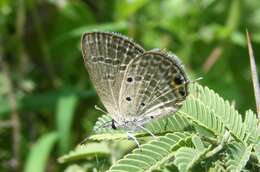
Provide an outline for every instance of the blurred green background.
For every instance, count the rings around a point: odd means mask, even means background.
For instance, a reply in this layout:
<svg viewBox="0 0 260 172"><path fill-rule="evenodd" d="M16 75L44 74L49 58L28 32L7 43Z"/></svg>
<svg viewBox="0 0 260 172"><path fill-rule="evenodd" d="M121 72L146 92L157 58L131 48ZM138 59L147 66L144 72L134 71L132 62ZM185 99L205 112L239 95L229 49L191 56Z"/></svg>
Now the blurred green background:
<svg viewBox="0 0 260 172"><path fill-rule="evenodd" d="M89 134L97 118L102 113L94 109L95 104L101 105L92 87L83 63L80 47L80 40L83 32L94 30L98 30L119 32L132 38L146 49L159 48L169 50L177 54L184 64L191 79L201 77L205 78L199 82L213 89L226 99L231 101L241 113L250 108L255 111L255 107L245 33L246 27L253 36L253 45L256 56L260 56L260 0L254 0L149 0L31 0L0 0L0 123L0 171L34 171L60 171L64 167L58 164L57 158L72 149ZM260 68L260 59L256 58L258 69Z"/></svg>

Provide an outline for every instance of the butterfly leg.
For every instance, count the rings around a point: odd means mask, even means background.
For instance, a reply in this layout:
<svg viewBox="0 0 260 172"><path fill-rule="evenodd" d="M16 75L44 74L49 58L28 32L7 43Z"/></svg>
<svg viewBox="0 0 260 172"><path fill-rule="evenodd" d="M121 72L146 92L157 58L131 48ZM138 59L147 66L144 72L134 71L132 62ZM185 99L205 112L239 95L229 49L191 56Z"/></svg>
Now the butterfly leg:
<svg viewBox="0 0 260 172"><path fill-rule="evenodd" d="M140 148L140 144L136 138L132 133L128 132L127 133L128 139L130 139L134 141L138 147L139 148Z"/></svg>
<svg viewBox="0 0 260 172"><path fill-rule="evenodd" d="M151 135L154 139L158 139L158 137L154 135L151 131L141 125L137 124L137 126L145 131Z"/></svg>

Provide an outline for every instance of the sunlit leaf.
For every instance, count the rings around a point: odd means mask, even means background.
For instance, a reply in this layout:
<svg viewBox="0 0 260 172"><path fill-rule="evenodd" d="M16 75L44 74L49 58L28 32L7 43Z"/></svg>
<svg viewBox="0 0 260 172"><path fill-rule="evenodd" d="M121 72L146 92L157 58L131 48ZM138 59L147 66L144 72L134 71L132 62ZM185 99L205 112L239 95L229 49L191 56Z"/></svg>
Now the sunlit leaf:
<svg viewBox="0 0 260 172"><path fill-rule="evenodd" d="M98 157L107 157L109 156L111 152L107 144L103 143L90 143L86 145L79 145L72 151L65 155L64 155L57 160L61 163L63 163L77 160L84 159L94 159Z"/></svg>
<svg viewBox="0 0 260 172"><path fill-rule="evenodd" d="M37 171L38 172L42 172L46 171L46 166L47 160L52 149L57 139L57 133L53 132L52 133L48 133L39 138L37 142L34 145L28 155L25 166L24 171L27 172L33 172Z"/></svg>
<svg viewBox="0 0 260 172"><path fill-rule="evenodd" d="M70 131L72 123L74 111L75 109L78 97L74 95L65 95L60 97L57 106L57 124L58 134L60 149L61 153L64 153L69 150L71 141L71 135Z"/></svg>
<svg viewBox="0 0 260 172"><path fill-rule="evenodd" d="M228 155L226 165L227 163L227 170L232 171L242 171L246 164L249 159L251 153L252 147L252 145L251 145L247 147L244 144L236 142L234 142L228 145Z"/></svg>

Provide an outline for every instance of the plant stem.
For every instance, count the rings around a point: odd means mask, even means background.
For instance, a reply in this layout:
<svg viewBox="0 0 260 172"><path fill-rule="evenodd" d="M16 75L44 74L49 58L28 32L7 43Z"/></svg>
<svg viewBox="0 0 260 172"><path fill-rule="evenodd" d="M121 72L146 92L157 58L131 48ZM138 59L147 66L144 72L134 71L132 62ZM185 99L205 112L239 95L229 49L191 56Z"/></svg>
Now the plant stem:
<svg viewBox="0 0 260 172"><path fill-rule="evenodd" d="M20 123L19 116L17 108L17 104L13 86L12 81L10 76L10 72L8 66L5 62L2 57L2 54L0 54L0 63L3 73L8 90L7 91L7 95L9 103L11 107L12 112L11 113L11 124L13 131L12 137L13 142L12 146L13 152L13 158L11 161L11 167L12 167L14 171L19 171L20 167L20 142L21 138L20 133ZM0 48L0 53L1 51L1 46Z"/></svg>
<svg viewBox="0 0 260 172"><path fill-rule="evenodd" d="M250 35L249 34L247 30L246 32L247 36L247 40L249 55L251 71L251 73L253 84L255 99L256 103L256 107L259 121L260 119L260 93L259 82L257 73L257 69L252 47Z"/></svg>
<svg viewBox="0 0 260 172"><path fill-rule="evenodd" d="M205 158L209 158L212 157L218 153L223 149L227 142L230 138L230 132L226 130L226 131L224 135L220 144L212 150L208 152L205 156Z"/></svg>

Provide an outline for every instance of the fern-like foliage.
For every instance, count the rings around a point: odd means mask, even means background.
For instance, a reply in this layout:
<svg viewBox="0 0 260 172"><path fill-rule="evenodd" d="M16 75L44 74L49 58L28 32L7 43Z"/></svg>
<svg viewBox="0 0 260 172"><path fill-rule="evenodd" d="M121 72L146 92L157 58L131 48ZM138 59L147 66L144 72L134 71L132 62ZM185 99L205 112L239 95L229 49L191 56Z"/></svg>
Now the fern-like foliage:
<svg viewBox="0 0 260 172"><path fill-rule="evenodd" d="M157 120L150 123L146 125L146 129L147 128L152 132L156 134L171 132L188 131L194 130L193 129L192 123L189 120L189 119L182 115L176 114L168 117Z"/></svg>
<svg viewBox="0 0 260 172"><path fill-rule="evenodd" d="M256 169L260 166L260 131L259 122L252 110L246 111L244 122L238 111L227 101L222 98L216 93L208 88L195 83L190 85L190 94L185 101L182 108L176 113L164 118L150 122L145 127L158 137L158 139L148 138L151 135L141 130L133 135L139 140L146 137L140 148L135 149L121 158L114 156L115 153L108 152L105 154L111 162L107 163L107 167L110 166L109 172L147 171L163 171L168 167L180 171L193 171L198 169L208 171L238 171L245 170L248 163ZM85 148L76 148L76 150L60 158L60 162L68 162L83 158L91 157L92 156L96 158L102 155L99 150L90 151L88 147L93 141L98 142L110 140L117 141L115 140L129 139L126 131L115 130L111 129L111 118L107 115L103 115L97 121L94 128L94 134L88 137ZM248 161L249 157L253 157L253 161Z"/></svg>
<svg viewBox="0 0 260 172"><path fill-rule="evenodd" d="M175 164L181 172L183 172L190 171L194 165L200 161L200 160L205 154L207 150L206 149L202 151L200 150L188 147L181 147L176 153L174 162Z"/></svg>
<svg viewBox="0 0 260 172"><path fill-rule="evenodd" d="M228 151L227 157L227 161L226 163L228 172L229 171L235 172L240 171L242 171L243 167L244 168L248 161L251 153L252 147L252 145L250 145L247 147L242 143L235 142L231 142L228 146L227 153Z"/></svg>
<svg viewBox="0 0 260 172"><path fill-rule="evenodd" d="M225 165L225 163L220 160L218 160L215 162L214 163L209 169L210 172L227 172Z"/></svg>
<svg viewBox="0 0 260 172"><path fill-rule="evenodd" d="M223 135L224 131L224 124L221 118L215 113L214 114L214 110L209 107L208 106L193 95L192 95L188 97L183 106L183 108L177 113L179 114L186 117L190 119L195 123L209 130L213 133L217 135Z"/></svg>
<svg viewBox="0 0 260 172"><path fill-rule="evenodd" d="M242 117L234 107L227 101L226 101L218 95L218 94L206 87L202 87L201 85L197 84L192 84L191 87L192 93L190 97L191 101L189 102L193 103L198 101L206 107L211 110L215 117L213 118L212 120L212 116L210 113L206 119L201 119L198 121L206 121L206 124L210 125L209 126L209 127L214 126L219 133L223 134L223 131L222 124L224 124L224 127L228 128L228 129L234 136L242 141L244 139L245 133L245 126L244 126L242 121ZM218 122L214 124L214 118L216 118ZM202 108L203 112L205 109Z"/></svg>
<svg viewBox="0 0 260 172"><path fill-rule="evenodd" d="M254 148L257 159L259 164L260 164L260 139L259 139Z"/></svg>
<svg viewBox="0 0 260 172"><path fill-rule="evenodd" d="M210 146L209 148L205 148L201 140L198 136L194 135L192 139L192 142L195 147L196 148L186 147L182 147L176 151L175 156L174 164L178 167L179 171L182 172L190 171L192 168L193 167L202 160L203 160L205 155L210 149Z"/></svg>
<svg viewBox="0 0 260 172"><path fill-rule="evenodd" d="M152 140L152 141L141 146L141 147L134 150L133 153L127 155L123 158L120 160L110 168L109 172L122 171L151 171L157 169L162 165L172 158L174 157L174 150L175 150L185 145L190 145L191 143L191 139L192 135L185 133L175 132L177 133L169 133L164 136L160 136L158 140Z"/></svg>
<svg viewBox="0 0 260 172"><path fill-rule="evenodd" d="M260 134L260 130L259 129L257 117L255 113L254 114L252 110L248 110L247 112L246 110L244 124L246 128L247 139L246 139L248 143L256 143L257 140Z"/></svg>

